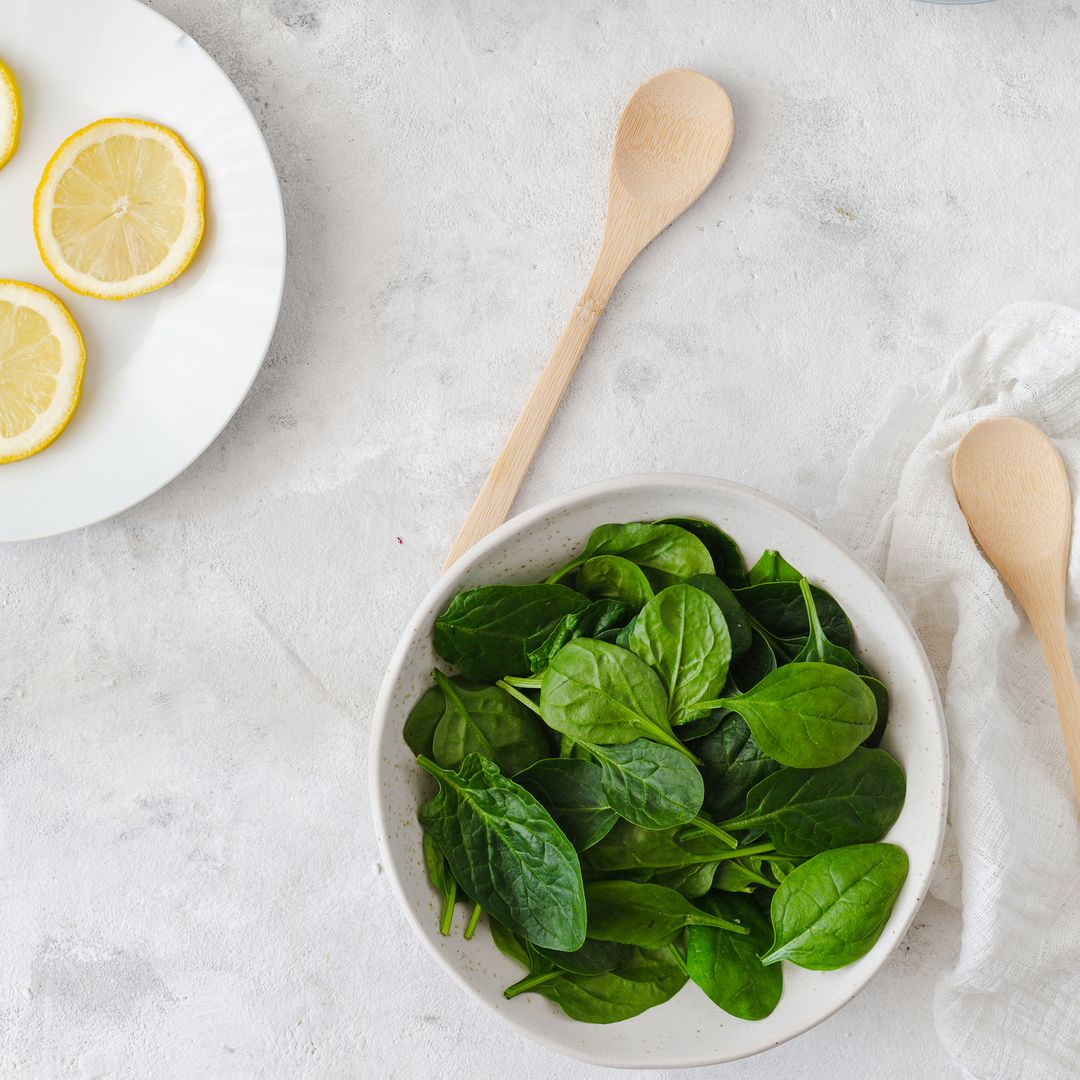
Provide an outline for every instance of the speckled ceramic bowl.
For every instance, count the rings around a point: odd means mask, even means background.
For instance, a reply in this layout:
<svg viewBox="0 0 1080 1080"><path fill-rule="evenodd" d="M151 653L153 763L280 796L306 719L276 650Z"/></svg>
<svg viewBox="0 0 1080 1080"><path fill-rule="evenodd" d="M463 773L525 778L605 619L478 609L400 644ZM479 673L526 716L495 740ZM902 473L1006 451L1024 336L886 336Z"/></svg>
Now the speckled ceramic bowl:
<svg viewBox="0 0 1080 1080"><path fill-rule="evenodd" d="M747 487L699 476L648 475L618 478L569 493L519 515L487 537L444 574L417 610L393 655L379 697L373 725L371 759L373 812L390 880L418 935L449 973L488 1009L524 1034L565 1055L609 1067L674 1068L720 1063L758 1053L806 1031L848 1002L880 968L910 926L931 880L943 834L947 788L947 742L939 697L925 654L905 614L880 582L866 567L802 516L777 501ZM904 765L908 783L906 806L887 838L906 848L911 869L882 936L870 953L849 967L824 974L784 965L784 995L774 1014L760 1022L743 1022L720 1011L691 983L667 1003L630 1020L607 1026L578 1023L536 994L504 1000L501 990L522 975L520 967L497 951L485 929L469 942L461 938L464 915L459 912L453 937L438 936L437 900L422 867L417 808L433 789L432 781L417 767L400 734L407 712L427 687L436 658L429 637L433 620L457 591L482 584L527 582L545 577L582 547L591 529L603 523L648 520L670 516L698 516L713 521L736 539L749 559L772 546L838 598L856 627L858 651L891 689L890 725L882 745Z"/></svg>

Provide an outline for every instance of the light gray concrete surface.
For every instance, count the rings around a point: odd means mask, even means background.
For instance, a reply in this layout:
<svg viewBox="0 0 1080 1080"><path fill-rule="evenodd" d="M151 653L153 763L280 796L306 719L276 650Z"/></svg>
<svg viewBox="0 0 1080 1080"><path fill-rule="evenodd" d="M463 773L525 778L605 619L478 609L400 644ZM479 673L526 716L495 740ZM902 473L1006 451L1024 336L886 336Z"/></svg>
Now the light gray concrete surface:
<svg viewBox="0 0 1080 1080"><path fill-rule="evenodd" d="M237 418L192 469L160 493L114 521L53 540L0 548L0 1076L13 1080L225 1078L563 1078L606 1075L529 1044L481 1013L415 943L382 875L368 811L365 752L373 700L394 639L431 578L587 275L600 230L609 147L620 106L641 80L672 65L695 66L728 86L737 115L736 145L716 186L635 264L611 303L519 504L620 472L670 469L711 473L756 485L809 512L830 501L856 444L880 417L892 388L939 364L1003 303L1024 298L1077 302L1080 30L1074 0L1002 0L966 8L899 0L680 0L157 0L152 5L198 39L233 78L263 127L280 172L289 226L290 265L283 315L265 367ZM858 1000L811 1033L765 1056L697 1076L945 1080L955 1076L933 1032L931 989L956 948L958 914L931 898L902 947Z"/></svg>

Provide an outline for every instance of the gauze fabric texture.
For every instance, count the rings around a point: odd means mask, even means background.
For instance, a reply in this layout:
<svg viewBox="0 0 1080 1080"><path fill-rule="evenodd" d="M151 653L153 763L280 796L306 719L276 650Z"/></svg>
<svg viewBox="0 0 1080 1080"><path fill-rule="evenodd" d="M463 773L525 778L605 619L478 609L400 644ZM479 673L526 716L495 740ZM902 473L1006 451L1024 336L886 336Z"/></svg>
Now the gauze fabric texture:
<svg viewBox="0 0 1080 1080"><path fill-rule="evenodd" d="M1075 494L1080 483L1080 311L1048 304L1026 303L1008 306L977 334L946 368L901 391L882 425L853 459L835 506L818 515L822 525L868 561L906 608L927 650L941 689L949 734L951 765L948 838L933 893L963 908L958 956L945 957L935 996L935 1020L940 1037L964 1075L981 1080L1075 1080L1080 1074L1080 821L1048 675L1032 631L1015 600L975 544L955 499L950 474L953 449L973 424L988 417L1017 416L1034 423L1052 438L1064 458ZM1080 648L1080 558L1073 543L1066 603L1071 639Z"/></svg>

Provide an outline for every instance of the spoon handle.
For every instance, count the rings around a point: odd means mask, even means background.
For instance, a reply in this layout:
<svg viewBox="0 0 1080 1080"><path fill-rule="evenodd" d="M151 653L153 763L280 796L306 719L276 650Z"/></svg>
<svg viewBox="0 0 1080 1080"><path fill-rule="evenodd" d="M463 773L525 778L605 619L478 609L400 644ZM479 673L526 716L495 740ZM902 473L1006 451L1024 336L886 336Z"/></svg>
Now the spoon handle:
<svg viewBox="0 0 1080 1080"><path fill-rule="evenodd" d="M489 474L443 564L444 571L476 542L504 522L597 322L628 260L605 258L607 245L604 245L588 286L539 377L503 448Z"/></svg>
<svg viewBox="0 0 1080 1080"><path fill-rule="evenodd" d="M1043 616L1035 615L1032 621L1050 673L1065 744L1077 794L1080 800L1080 688L1071 662L1063 619L1052 615Z"/></svg>

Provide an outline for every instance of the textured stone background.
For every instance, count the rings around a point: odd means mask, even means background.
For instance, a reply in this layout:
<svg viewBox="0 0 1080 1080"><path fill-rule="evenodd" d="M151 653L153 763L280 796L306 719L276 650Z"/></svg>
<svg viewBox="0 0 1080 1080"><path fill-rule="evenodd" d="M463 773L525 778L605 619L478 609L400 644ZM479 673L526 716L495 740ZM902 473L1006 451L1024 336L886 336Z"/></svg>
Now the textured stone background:
<svg viewBox="0 0 1080 1080"><path fill-rule="evenodd" d="M759 486L810 512L830 501L857 442L881 414L892 388L939 364L1003 303L1023 297L1077 302L1080 32L1074 0L1001 0L964 9L902 0L239 0L155 0L153 5L199 40L234 79L265 131L281 176L289 224L290 270L281 322L264 370L236 419L197 464L164 491L114 521L50 541L0 548L0 1075L6 1080L228 1078L600 1077L493 1024L415 944L381 873L368 813L365 765L371 704L395 638L436 568L586 278L600 230L610 138L623 100L651 73L692 65L724 81L734 101L739 133L720 182L637 263L614 298L521 499L521 506L616 472L672 469L712 473ZM817 1029L767 1056L715 1071L724 1077L937 1080L954 1076L933 1035L932 984L954 952L959 916L931 899L899 952L857 1001Z"/></svg>

